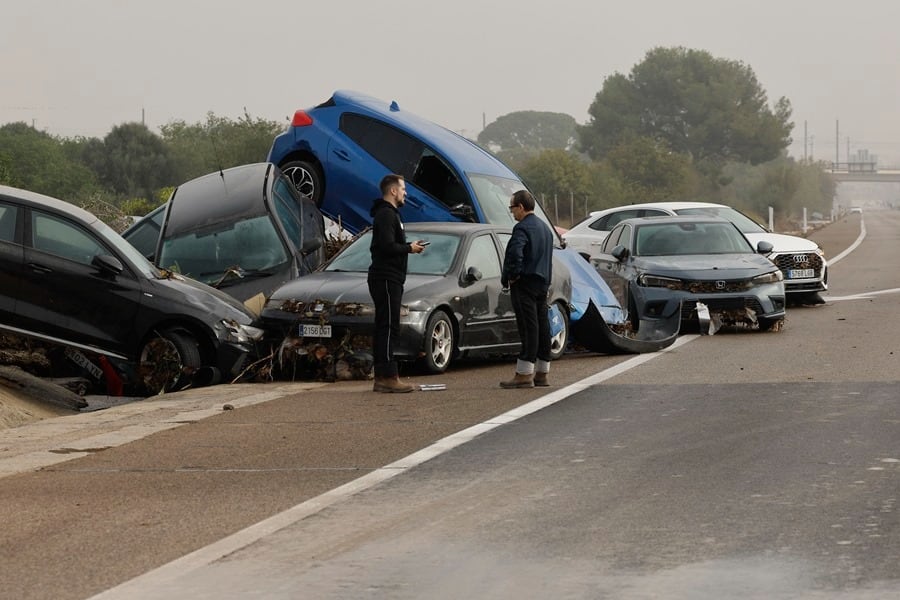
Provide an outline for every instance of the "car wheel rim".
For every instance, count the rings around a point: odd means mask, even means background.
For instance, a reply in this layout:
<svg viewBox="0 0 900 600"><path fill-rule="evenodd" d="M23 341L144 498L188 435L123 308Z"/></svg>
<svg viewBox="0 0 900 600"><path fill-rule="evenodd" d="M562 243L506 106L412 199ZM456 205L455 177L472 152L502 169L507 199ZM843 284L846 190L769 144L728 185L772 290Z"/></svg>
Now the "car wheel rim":
<svg viewBox="0 0 900 600"><path fill-rule="evenodd" d="M551 337L551 352L555 354L559 353L564 349L566 342L567 334L565 325L560 332L555 335Z"/></svg>
<svg viewBox="0 0 900 600"><path fill-rule="evenodd" d="M142 350L139 365L140 375L146 389L159 393L172 389L180 378L184 370L182 356L173 342L162 337L158 337L149 342Z"/></svg>
<svg viewBox="0 0 900 600"><path fill-rule="evenodd" d="M304 168L298 167L291 167L283 172L290 180L298 191L304 195L313 198L315 191L315 182L310 172Z"/></svg>
<svg viewBox="0 0 900 600"><path fill-rule="evenodd" d="M438 367L442 368L447 364L449 360L452 342L452 335L450 331L449 326L446 322L442 321L437 323L433 330L431 340L431 355L433 363Z"/></svg>

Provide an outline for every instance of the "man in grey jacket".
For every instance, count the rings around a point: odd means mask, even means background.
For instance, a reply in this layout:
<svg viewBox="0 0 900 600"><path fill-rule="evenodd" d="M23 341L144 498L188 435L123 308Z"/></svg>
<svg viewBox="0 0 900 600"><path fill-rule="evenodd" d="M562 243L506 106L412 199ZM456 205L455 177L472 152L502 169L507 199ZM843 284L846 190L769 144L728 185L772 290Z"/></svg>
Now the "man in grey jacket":
<svg viewBox="0 0 900 600"><path fill-rule="evenodd" d="M509 288L521 344L514 378L499 383L502 388L528 388L536 386L548 386L548 376L551 354L551 341L547 301L552 272L553 235L548 226L534 213L535 203L533 195L526 190L518 190L511 198L509 208L517 222L506 250L501 281L502 285Z"/></svg>

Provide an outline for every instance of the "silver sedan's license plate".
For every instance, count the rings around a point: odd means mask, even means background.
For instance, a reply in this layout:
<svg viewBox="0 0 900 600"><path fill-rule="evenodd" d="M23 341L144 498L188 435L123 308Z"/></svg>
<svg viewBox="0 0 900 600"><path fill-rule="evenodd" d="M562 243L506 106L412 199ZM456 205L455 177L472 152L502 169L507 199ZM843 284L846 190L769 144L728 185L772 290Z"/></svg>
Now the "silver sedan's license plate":
<svg viewBox="0 0 900 600"><path fill-rule="evenodd" d="M332 330L331 325L301 324L300 327L300 335L303 337L311 337L332 338Z"/></svg>
<svg viewBox="0 0 900 600"><path fill-rule="evenodd" d="M811 278L815 276L815 273L814 269L789 269L788 272L788 279L792 279Z"/></svg>

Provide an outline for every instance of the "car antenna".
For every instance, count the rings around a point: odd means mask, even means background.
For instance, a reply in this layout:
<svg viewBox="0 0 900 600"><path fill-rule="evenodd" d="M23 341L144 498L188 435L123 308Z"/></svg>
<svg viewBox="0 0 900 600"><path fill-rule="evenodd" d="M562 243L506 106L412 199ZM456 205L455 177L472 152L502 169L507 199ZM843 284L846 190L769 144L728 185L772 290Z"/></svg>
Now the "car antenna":
<svg viewBox="0 0 900 600"><path fill-rule="evenodd" d="M211 128L209 137L213 148L215 161L218 168L219 174L224 183L224 174L215 139L215 136Z"/></svg>

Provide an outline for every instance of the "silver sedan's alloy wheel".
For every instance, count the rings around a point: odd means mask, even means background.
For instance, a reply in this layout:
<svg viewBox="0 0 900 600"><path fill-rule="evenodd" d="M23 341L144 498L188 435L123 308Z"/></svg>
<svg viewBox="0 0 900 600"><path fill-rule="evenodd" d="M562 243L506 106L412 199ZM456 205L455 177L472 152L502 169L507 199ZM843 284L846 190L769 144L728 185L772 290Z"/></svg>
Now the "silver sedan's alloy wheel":
<svg viewBox="0 0 900 600"><path fill-rule="evenodd" d="M430 316L426 330L425 356L424 360L426 369L432 373L441 373L447 370L452 358L454 343L454 336L452 324L444 312L439 311Z"/></svg>

